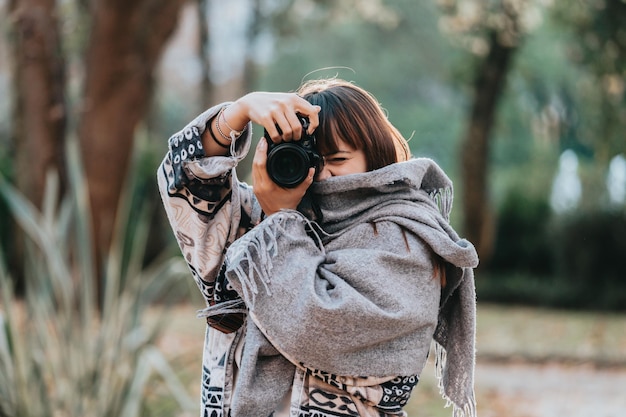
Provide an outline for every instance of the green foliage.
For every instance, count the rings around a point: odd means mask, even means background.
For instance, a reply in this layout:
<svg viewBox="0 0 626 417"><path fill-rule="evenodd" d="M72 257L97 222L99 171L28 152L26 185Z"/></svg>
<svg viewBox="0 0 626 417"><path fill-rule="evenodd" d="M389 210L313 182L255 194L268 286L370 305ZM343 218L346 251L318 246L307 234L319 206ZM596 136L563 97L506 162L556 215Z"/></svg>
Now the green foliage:
<svg viewBox="0 0 626 417"><path fill-rule="evenodd" d="M476 284L477 298L479 302L491 302L510 305L519 305L540 306L554 308L578 309L582 307L580 302L581 294L577 288L556 279L550 275L537 275L513 271L499 272L483 271L477 277Z"/></svg>
<svg viewBox="0 0 626 417"><path fill-rule="evenodd" d="M626 210L574 213L562 219L555 227L555 252L559 279L571 286L580 290L581 297L580 302L581 307L605 308L624 308L626 304L626 275L624 271L623 259L626 252Z"/></svg>
<svg viewBox="0 0 626 417"><path fill-rule="evenodd" d="M577 87L573 92L581 110L578 115L581 119L581 124L585 131L588 141L600 154L600 160L607 161L611 156L626 151L626 143L623 136L625 125L626 85L623 80L626 69L626 33L623 28L626 17L626 2L619 0L591 0L568 3L556 1L552 11L554 19L572 39L566 49L569 61L585 72L585 76L577 83Z"/></svg>
<svg viewBox="0 0 626 417"><path fill-rule="evenodd" d="M490 266L495 271L513 271L538 275L547 275L551 273L553 265L551 248L548 238L548 226L550 222L551 208L545 198L534 198L524 193L519 189L512 189L500 208L497 225L495 251Z"/></svg>
<svg viewBox="0 0 626 417"><path fill-rule="evenodd" d="M476 284L480 300L566 308L623 311L626 307L626 278L623 265L623 257L626 252L626 210L579 212L547 220L545 203L531 201L514 203L513 199L519 199L519 195L505 203L504 213L514 207L507 221L501 222L499 232L500 237L507 230L514 230L521 237L514 240L503 238L499 241L493 268L480 274Z"/></svg>
<svg viewBox="0 0 626 417"><path fill-rule="evenodd" d="M87 198L83 177L78 166L75 146L69 152L71 193L59 203L54 179L48 182L47 193L42 211L38 211L3 179L0 183L0 192L16 220L29 237L25 260L25 294L22 299L14 294L12 282L4 263L0 258L0 416L13 417L92 416L129 417L142 415L150 395L147 387L156 381L166 389L167 396L174 397L182 409L195 409L195 401L190 400L175 374L155 344L167 316L167 307L162 309L162 316L146 320L147 309L157 300L163 302L168 291L187 271L182 259L169 257L156 260L145 267L143 255L149 223L146 216L127 212L118 229L124 231L133 223L134 238L128 242L118 230L117 239L110 252L104 277L104 290L100 304L94 287L95 277L89 229Z"/></svg>

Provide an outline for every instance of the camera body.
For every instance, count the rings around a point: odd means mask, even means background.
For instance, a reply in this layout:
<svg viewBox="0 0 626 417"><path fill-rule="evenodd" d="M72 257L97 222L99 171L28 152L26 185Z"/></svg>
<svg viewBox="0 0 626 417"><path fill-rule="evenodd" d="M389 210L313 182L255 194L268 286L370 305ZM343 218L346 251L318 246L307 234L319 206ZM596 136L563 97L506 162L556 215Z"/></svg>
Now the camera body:
<svg viewBox="0 0 626 417"><path fill-rule="evenodd" d="M322 159L315 148L316 144L316 140L314 135L308 135L306 132L309 126L309 122L306 117L297 115L302 125L302 135L300 140L287 142L283 142L275 144L271 139L265 129L264 136L268 144L267 159L266 167L269 177L277 184L286 188L294 188L303 182L308 175L309 168L313 167L318 170ZM277 129L281 135L281 129Z"/></svg>

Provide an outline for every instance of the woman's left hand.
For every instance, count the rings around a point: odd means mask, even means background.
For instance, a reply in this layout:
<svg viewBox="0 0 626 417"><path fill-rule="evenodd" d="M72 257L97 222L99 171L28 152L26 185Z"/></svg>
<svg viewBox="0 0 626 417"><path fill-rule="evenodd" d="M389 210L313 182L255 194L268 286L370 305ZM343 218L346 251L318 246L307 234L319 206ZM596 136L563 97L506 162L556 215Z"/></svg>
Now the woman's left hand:
<svg viewBox="0 0 626 417"><path fill-rule="evenodd" d="M306 191L312 183L315 171L315 168L310 168L307 178L295 188L284 188L276 184L269 176L266 169L267 151L267 141L263 138L261 138L256 148L252 165L252 169L253 189L257 199L262 208L264 213L268 216L282 209L296 209Z"/></svg>

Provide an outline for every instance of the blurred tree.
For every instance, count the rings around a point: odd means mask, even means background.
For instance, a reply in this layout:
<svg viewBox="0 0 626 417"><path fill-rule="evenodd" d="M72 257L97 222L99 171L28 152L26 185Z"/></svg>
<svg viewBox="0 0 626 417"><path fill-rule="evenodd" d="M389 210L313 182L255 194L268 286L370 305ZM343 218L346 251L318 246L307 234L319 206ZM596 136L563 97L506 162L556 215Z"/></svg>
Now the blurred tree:
<svg viewBox="0 0 626 417"><path fill-rule="evenodd" d="M210 41L209 10L208 8L209 4L208 0L196 0L197 4L197 11L199 34L199 55L202 69L201 84L201 97L200 102L201 108L208 108L213 102L213 98L214 86L210 77L211 68L210 55Z"/></svg>
<svg viewBox="0 0 626 417"><path fill-rule="evenodd" d="M13 94L13 104L12 143L15 157L13 169L16 187L25 196L38 208L42 207L48 173L60 175L60 189L65 188L64 152L63 145L66 126L65 79L65 62L62 49L58 15L55 0L11 0L8 5L12 25L11 29L14 85ZM24 233L11 221L5 221L5 232L12 237L7 249L10 266L18 278L23 273L22 257L24 252ZM19 278L17 286L21 289L24 283Z"/></svg>
<svg viewBox="0 0 626 417"><path fill-rule="evenodd" d="M96 257L99 261L108 250L111 242L119 200L124 184L132 151L135 130L147 112L154 85L154 71L166 42L177 26L179 11L186 0L140 0L129 2L125 0L93 0L90 5L92 23L85 59L85 78L84 93L78 132L89 190Z"/></svg>
<svg viewBox="0 0 626 417"><path fill-rule="evenodd" d="M442 12L441 27L462 47L474 56L475 70L472 86L472 101L462 145L461 154L463 221L463 232L476 247L483 266L488 265L493 249L495 233L495 225L490 201L488 180L491 139L499 102L502 97L513 58L518 51L523 38L532 26L531 11L535 5L532 0L496 0L487 2L475 0L437 0Z"/></svg>
<svg viewBox="0 0 626 417"><path fill-rule="evenodd" d="M10 0L9 11L13 22L12 35L13 42L12 47L14 70L14 104L13 141L15 152L15 180L17 188L37 207L41 207L48 170L63 175L63 147L66 123L65 82L65 62L61 43L56 0Z"/></svg>
<svg viewBox="0 0 626 417"><path fill-rule="evenodd" d="M607 165L611 157L617 154L626 152L626 141L624 135L626 124L626 3L622 0L590 0L570 2L555 2L553 9L554 16L573 37L573 42L568 43L569 59L587 71L587 77L580 80L577 86L576 97L584 111L579 115L583 120L584 132L588 145L592 146L598 162L603 166Z"/></svg>
<svg viewBox="0 0 626 417"><path fill-rule="evenodd" d="M13 140L15 151L14 175L19 189L36 205L41 205L46 174L50 169L64 174L64 144L67 124L76 125L89 189L95 252L99 266L110 245L120 197L128 169L136 128L143 119L149 106L154 85L153 74L161 53L178 22L179 11L186 0L139 0L130 2L123 0L76 0L70 3L51 0L10 0L8 5L12 24L11 41L14 60L15 95ZM78 80L84 81L79 112L71 110L76 100L66 98L72 90L66 83L66 64L75 48L84 50L77 67L71 70L85 77ZM77 5L79 10L76 26L71 26L58 15ZM86 30L91 33L86 41L81 37ZM70 120L77 115L78 121ZM63 48L62 43L70 46Z"/></svg>

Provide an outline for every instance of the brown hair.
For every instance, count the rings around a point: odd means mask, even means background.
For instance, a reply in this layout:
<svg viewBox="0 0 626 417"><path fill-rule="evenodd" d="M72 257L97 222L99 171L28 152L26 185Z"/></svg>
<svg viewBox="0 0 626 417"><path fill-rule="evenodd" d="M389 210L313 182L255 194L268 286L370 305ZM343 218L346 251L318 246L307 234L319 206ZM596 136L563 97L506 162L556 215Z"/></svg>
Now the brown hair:
<svg viewBox="0 0 626 417"><path fill-rule="evenodd" d="M338 151L338 140L343 141L355 149L362 150L365 154L368 171L378 169L396 162L404 161L410 159L410 150L407 142L397 129L389 122L382 108L376 99L370 93L350 82L335 78L312 80L305 83L299 88L298 93L312 104L321 106L320 123L315 132L319 152L324 155Z"/></svg>

